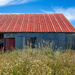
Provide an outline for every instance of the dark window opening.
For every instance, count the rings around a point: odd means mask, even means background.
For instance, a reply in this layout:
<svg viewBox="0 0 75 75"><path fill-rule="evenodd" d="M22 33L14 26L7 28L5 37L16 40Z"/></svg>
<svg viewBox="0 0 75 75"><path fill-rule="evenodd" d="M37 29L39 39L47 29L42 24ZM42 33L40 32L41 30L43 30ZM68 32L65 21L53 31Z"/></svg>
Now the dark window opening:
<svg viewBox="0 0 75 75"><path fill-rule="evenodd" d="M4 52L3 51L3 47L4 39L4 34L1 33L0 36L0 53Z"/></svg>
<svg viewBox="0 0 75 75"><path fill-rule="evenodd" d="M32 48L35 48L36 42L36 37L33 37L29 40L31 40Z"/></svg>
<svg viewBox="0 0 75 75"><path fill-rule="evenodd" d="M36 37L25 37L25 45L26 47L30 47L35 48L36 44Z"/></svg>

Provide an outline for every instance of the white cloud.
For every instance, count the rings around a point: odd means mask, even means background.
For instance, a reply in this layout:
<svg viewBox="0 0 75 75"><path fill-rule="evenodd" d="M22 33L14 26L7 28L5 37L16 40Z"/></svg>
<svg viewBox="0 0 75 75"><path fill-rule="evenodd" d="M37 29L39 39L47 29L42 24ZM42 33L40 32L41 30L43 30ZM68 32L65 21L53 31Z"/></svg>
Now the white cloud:
<svg viewBox="0 0 75 75"><path fill-rule="evenodd" d="M34 0L0 0L0 6L11 5L13 5L25 3L33 1L36 1Z"/></svg>
<svg viewBox="0 0 75 75"><path fill-rule="evenodd" d="M66 17L67 19L71 21L75 20L75 8L66 8L68 9L60 8L54 8L53 11L49 11L41 10L42 11L45 13L63 13Z"/></svg>

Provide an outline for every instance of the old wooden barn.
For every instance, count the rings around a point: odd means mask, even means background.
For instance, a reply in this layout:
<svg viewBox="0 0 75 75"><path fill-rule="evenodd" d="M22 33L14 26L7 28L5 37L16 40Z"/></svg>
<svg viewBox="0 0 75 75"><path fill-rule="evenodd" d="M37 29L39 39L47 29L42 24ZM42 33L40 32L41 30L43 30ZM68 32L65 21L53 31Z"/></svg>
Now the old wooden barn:
<svg viewBox="0 0 75 75"><path fill-rule="evenodd" d="M5 50L3 51L11 50L13 48L18 49L22 49L26 46L32 44L31 47L34 48L35 48L35 46L36 44L38 48L39 44L41 45L42 41L44 41L44 43L48 41L49 43L53 41L55 44L55 46L60 47L62 47L64 49L68 48L75 49L75 29L71 24L66 18L63 14L59 13L59 14L54 13L52 14L0 14L0 50Z"/></svg>

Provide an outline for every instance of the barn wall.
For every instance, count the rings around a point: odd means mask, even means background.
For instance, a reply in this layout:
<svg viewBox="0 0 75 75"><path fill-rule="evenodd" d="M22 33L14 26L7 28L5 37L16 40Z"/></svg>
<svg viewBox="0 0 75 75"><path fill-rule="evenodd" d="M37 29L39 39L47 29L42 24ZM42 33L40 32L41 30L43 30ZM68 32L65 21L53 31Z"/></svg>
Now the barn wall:
<svg viewBox="0 0 75 75"><path fill-rule="evenodd" d="M4 33L4 38L15 38L15 49L22 49L23 47L23 43L22 45L23 39L22 38L24 37L20 36L17 36L17 33L6 33L5 35ZM19 35L19 34L18 33L18 35Z"/></svg>
<svg viewBox="0 0 75 75"><path fill-rule="evenodd" d="M75 50L75 33L65 33L66 37L65 40L66 38L66 48L70 48Z"/></svg>
<svg viewBox="0 0 75 75"><path fill-rule="evenodd" d="M12 39L15 39L15 35L16 35L15 33L6 33L6 34L4 34L4 51L6 51L7 48L9 49L10 47L9 46L14 46L15 47L12 43L14 43L15 42L15 40L12 42ZM9 39L10 40L10 42L8 41L5 42L5 40ZM6 43L8 43L6 44ZM6 48L6 47L8 47ZM11 40L10 39L11 39ZM7 44L8 44L8 45Z"/></svg>
<svg viewBox="0 0 75 75"><path fill-rule="evenodd" d="M52 40L55 44L55 46L59 47L63 47L61 48L65 49L65 33L17 33L15 39L15 45L16 49L19 48L20 49L24 48L25 44L25 37L36 37L37 39L37 45L38 47L40 43L40 46L42 42L40 42L44 40L46 42L52 42Z"/></svg>
<svg viewBox="0 0 75 75"><path fill-rule="evenodd" d="M16 33L6 33L5 35L4 33L4 38L15 38Z"/></svg>
<svg viewBox="0 0 75 75"><path fill-rule="evenodd" d="M15 49L23 49L25 46L25 37L36 37L37 39L37 44L38 48L40 43L40 46L42 42L40 42L44 40L46 42L52 42L52 40L55 44L55 46L60 47L62 47L64 49L68 47L66 46L70 44L70 48L74 47L72 48L75 49L75 34L73 33L74 34L70 33L15 33L17 34L13 33L7 33L9 34L5 34L4 37L5 38L15 38Z"/></svg>

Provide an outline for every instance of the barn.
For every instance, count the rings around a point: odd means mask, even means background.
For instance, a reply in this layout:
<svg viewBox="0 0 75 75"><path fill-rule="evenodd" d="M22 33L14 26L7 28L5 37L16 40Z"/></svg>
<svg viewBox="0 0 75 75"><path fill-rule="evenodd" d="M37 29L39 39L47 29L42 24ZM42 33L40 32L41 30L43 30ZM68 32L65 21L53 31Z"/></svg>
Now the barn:
<svg viewBox="0 0 75 75"><path fill-rule="evenodd" d="M24 49L26 45L27 46L30 46L30 44L32 48L35 48L37 45L37 49L38 48L40 44L40 48L43 42L43 45L47 43L45 42L51 43L53 41L55 46L58 47L62 47L62 49L71 48L71 49L75 49L75 29L72 25L66 18L62 13L56 13L48 14L50 13L44 14L45 13L39 14L41 13L37 14L33 13L34 14L0 14L0 50L5 50L3 51L12 50L14 48L16 49L14 50L19 49Z"/></svg>

